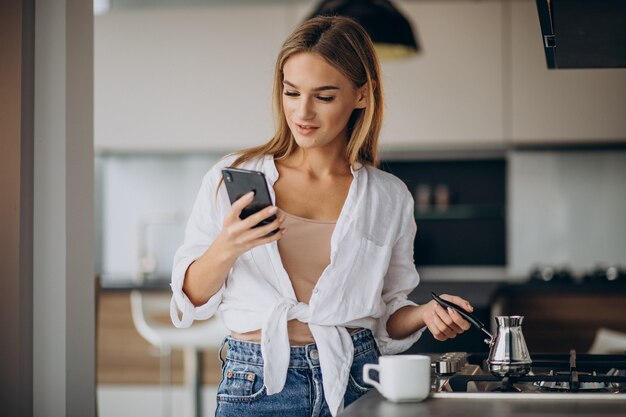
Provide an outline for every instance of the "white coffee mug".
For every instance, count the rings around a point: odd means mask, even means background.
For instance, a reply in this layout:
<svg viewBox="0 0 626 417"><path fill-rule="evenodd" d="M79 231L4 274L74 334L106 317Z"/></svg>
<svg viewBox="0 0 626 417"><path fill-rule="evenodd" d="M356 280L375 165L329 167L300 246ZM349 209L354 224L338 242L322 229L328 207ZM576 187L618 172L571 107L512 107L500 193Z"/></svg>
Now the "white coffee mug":
<svg viewBox="0 0 626 417"><path fill-rule="evenodd" d="M431 385L431 379L430 375L431 369L429 356L419 355L395 355L391 356L380 356L378 364L366 364L363 368L363 378L364 382L372 385L386 398L391 401L397 402L414 401L421 401L429 396ZM370 370L377 370L379 374L379 382L370 378Z"/></svg>

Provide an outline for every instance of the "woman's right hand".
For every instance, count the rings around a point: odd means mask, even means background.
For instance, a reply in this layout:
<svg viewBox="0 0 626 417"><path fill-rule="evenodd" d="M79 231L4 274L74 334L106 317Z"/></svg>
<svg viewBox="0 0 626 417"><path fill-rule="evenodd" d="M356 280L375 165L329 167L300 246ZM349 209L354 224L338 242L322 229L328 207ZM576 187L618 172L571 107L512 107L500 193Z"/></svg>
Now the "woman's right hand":
<svg viewBox="0 0 626 417"><path fill-rule="evenodd" d="M224 220L223 227L215 242L234 260L243 253L255 247L275 241L281 238L286 230L279 227L284 220L284 216L280 215L271 223L258 227L254 227L255 225L277 213L277 206L269 206L242 220L239 216L242 212L253 200L254 196L254 192L249 192L234 202ZM270 233L279 228L274 235Z"/></svg>
<svg viewBox="0 0 626 417"><path fill-rule="evenodd" d="M261 221L275 214L278 209L274 206L269 206L242 220L239 216L245 207L252 203L254 194L250 192L234 202L224 220L223 227L221 231L213 242L201 257L191 263L185 274L183 290L193 304L197 306L204 304L222 287L236 259L243 253L257 246L281 239L285 231L279 227L285 218L278 215L276 220L266 225L254 228ZM274 235L267 235L275 229L279 229Z"/></svg>

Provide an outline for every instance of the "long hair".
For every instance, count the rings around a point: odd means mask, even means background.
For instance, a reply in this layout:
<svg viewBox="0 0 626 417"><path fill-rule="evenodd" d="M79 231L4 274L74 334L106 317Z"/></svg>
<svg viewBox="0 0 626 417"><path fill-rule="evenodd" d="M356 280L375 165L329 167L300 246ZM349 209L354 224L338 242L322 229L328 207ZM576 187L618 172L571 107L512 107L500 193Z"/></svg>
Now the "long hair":
<svg viewBox="0 0 626 417"><path fill-rule="evenodd" d="M300 24L285 41L278 55L276 63L273 90L273 105L276 122L276 130L274 136L265 144L235 152L238 156L231 166L235 167L247 161L263 155L273 155L277 160L287 157L295 151L297 146L285 118L282 99L283 89L283 68L289 58L298 53L307 52L318 54L350 80L357 89L368 83L366 108L354 110L348 122L348 140L346 152L346 158L352 166L356 161L366 165L378 166L378 138L382 123L383 111L383 98L379 63L372 41L360 24L349 18L341 16L317 16Z"/></svg>

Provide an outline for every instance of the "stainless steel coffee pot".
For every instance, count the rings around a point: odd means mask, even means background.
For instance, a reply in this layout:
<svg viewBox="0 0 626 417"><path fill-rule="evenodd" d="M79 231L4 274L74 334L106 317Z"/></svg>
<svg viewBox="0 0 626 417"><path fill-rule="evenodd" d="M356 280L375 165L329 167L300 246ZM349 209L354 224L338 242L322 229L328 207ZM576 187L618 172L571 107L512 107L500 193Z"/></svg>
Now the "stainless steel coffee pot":
<svg viewBox="0 0 626 417"><path fill-rule="evenodd" d="M490 353L487 361L490 372L499 376L521 376L526 374L530 371L532 362L522 331L521 326L524 316L496 316L496 321L498 326L495 338L484 341L490 345Z"/></svg>
<svg viewBox="0 0 626 417"><path fill-rule="evenodd" d="M482 331L490 337L484 341L491 347L487 361L489 371L498 376L521 376L526 374L530 371L532 362L521 328L524 316L496 316L497 328L497 332L495 337L489 332L485 328L484 324L474 316L455 304L439 297L435 294L431 293L432 297L441 305L445 308L450 307L460 313L463 317L476 326Z"/></svg>

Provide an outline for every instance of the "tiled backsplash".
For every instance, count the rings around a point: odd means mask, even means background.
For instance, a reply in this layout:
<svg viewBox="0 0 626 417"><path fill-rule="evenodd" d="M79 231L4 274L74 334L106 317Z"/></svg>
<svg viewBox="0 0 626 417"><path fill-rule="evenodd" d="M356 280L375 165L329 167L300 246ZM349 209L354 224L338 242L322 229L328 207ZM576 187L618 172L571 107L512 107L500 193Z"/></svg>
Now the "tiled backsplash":
<svg viewBox="0 0 626 417"><path fill-rule="evenodd" d="M512 277L526 278L531 268L539 263L572 268L573 272L580 274L603 262L626 264L626 151L515 151L508 154L506 232L508 273ZM182 242L185 224L203 175L222 155L106 155L97 157L96 185L98 230L98 271L110 278L127 279L136 276L142 269L161 277L169 277L173 253Z"/></svg>
<svg viewBox="0 0 626 417"><path fill-rule="evenodd" d="M536 263L570 267L575 274L581 274L601 263L620 263L626 266L626 151L564 151L559 152L516 151L509 155L508 187L509 192L508 207L509 275L525 277Z"/></svg>
<svg viewBox="0 0 626 417"><path fill-rule="evenodd" d="M98 256L99 272L112 279L127 279L135 276L143 270L155 276L166 277L170 275L174 252L183 241L184 229L203 176L219 157L211 155L149 155L144 156L122 155L108 155L97 157L96 191L98 212Z"/></svg>

